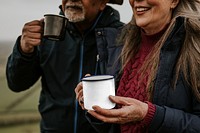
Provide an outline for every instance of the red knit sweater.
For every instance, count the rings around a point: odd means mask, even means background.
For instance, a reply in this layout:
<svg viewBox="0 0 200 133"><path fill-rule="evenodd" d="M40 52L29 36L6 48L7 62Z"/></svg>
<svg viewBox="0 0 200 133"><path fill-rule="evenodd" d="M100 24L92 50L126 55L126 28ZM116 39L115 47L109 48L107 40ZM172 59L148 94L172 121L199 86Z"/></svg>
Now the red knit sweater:
<svg viewBox="0 0 200 133"><path fill-rule="evenodd" d="M147 91L147 82L149 73L147 71L145 74L145 78L141 81L141 84L139 84L139 77L142 76L138 73L137 72L141 67L146 57L150 52L152 48L156 43L163 33L163 31L160 32L154 35L149 36L145 35L142 31L142 38L141 47L139 51L135 57L131 59L125 67L123 72L122 77L120 81L119 86L117 93L118 96L121 96L134 98L144 102L148 100ZM155 107L152 103L148 102L148 112L144 119L140 122L134 124L132 123L121 125L121 133L148 133L148 127L150 123L151 122L155 112Z"/></svg>

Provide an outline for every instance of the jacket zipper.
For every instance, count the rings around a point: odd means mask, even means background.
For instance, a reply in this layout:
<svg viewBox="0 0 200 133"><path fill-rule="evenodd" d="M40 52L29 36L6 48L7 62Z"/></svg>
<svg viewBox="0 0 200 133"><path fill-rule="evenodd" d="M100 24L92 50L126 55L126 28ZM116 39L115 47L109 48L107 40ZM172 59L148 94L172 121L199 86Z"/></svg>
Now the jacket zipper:
<svg viewBox="0 0 200 133"><path fill-rule="evenodd" d="M80 53L80 60L79 75L79 83L81 80L83 68L83 60L84 46L85 39L87 35L88 35L91 30L92 32L92 29L94 29L96 25L102 14L102 11L101 13L98 17L96 21L89 31L87 32L83 38L83 40L81 44ZM79 104L77 100L75 98L75 110L74 125L74 133L77 133L77 127L78 113L78 104ZM97 54L97 59L96 68L99 68L98 67L98 65L99 57ZM97 69L95 69L95 75L97 71Z"/></svg>
<svg viewBox="0 0 200 133"><path fill-rule="evenodd" d="M97 54L96 59L95 74L96 76L98 72L99 60L99 54Z"/></svg>
<svg viewBox="0 0 200 133"><path fill-rule="evenodd" d="M84 44L84 39L81 44L80 51L80 63L79 67L80 65L79 70L79 83L81 81L83 66L83 58ZM75 110L74 125L74 133L77 133L77 127L78 113L78 104L79 104L77 100L75 98Z"/></svg>

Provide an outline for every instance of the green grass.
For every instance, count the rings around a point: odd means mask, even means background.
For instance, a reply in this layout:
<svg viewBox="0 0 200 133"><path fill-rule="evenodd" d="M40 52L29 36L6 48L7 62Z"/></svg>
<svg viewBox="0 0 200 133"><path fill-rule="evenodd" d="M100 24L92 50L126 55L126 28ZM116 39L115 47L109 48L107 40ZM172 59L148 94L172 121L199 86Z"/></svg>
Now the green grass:
<svg viewBox="0 0 200 133"><path fill-rule="evenodd" d="M7 59L12 50L13 42L0 42L0 95L1 99L0 106L0 133L39 133L39 121L40 117L38 111L38 102L40 90L40 83L35 84L32 88L26 91L18 93L13 92L8 88L6 79L5 74L5 70Z"/></svg>
<svg viewBox="0 0 200 133"><path fill-rule="evenodd" d="M39 133L40 132L38 123L33 123L29 124L26 124L13 126L9 126L0 128L0 132L3 133Z"/></svg>

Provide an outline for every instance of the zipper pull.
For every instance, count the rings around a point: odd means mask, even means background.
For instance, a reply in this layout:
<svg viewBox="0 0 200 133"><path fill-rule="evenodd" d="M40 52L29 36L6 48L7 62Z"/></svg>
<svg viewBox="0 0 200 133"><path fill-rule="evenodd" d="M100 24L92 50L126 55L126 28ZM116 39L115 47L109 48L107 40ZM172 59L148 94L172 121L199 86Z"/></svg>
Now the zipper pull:
<svg viewBox="0 0 200 133"><path fill-rule="evenodd" d="M99 59L99 53L96 58L98 60L96 60L98 63Z"/></svg>
<svg viewBox="0 0 200 133"><path fill-rule="evenodd" d="M97 75L98 68L99 62L99 54L97 54L96 59L96 64L95 71L95 75Z"/></svg>

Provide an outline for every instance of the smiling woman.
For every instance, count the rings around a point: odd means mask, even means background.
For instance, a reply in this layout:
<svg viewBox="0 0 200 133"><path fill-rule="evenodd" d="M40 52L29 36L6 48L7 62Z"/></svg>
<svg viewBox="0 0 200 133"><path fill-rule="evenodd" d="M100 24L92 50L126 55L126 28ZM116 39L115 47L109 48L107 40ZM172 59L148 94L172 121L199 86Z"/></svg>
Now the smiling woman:
<svg viewBox="0 0 200 133"><path fill-rule="evenodd" d="M176 7L178 1L176 1L172 3L171 2L170 0L166 1L165 0L155 1L157 0L151 1L147 1L149 2L143 1L138 1L130 0L130 3L132 7L137 26L141 27L144 31L145 33L149 35L157 33L163 29L171 20L172 14L173 9ZM165 4L162 3L164 2ZM160 19L161 18L163 19Z"/></svg>
<svg viewBox="0 0 200 133"><path fill-rule="evenodd" d="M146 133L150 132L163 133L200 133L200 126L196 123L200 123L200 80L199 76L200 70L200 17L200 5L199 0L129 0L132 8L133 14L132 20L123 29L118 41L124 43L121 55L122 68L119 78L119 80L116 96L109 96L110 100L117 104L116 108L110 109L106 109L96 105L92 107L93 110L88 110L90 123L100 131L98 132L108 132L111 130L115 133ZM83 88L80 82L75 90L78 100L83 97ZM98 124L96 120L89 115L91 115L100 120ZM84 109L84 105L83 103L79 105Z"/></svg>

